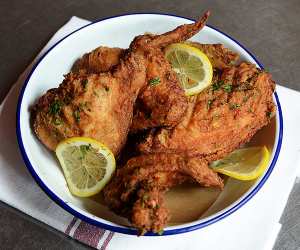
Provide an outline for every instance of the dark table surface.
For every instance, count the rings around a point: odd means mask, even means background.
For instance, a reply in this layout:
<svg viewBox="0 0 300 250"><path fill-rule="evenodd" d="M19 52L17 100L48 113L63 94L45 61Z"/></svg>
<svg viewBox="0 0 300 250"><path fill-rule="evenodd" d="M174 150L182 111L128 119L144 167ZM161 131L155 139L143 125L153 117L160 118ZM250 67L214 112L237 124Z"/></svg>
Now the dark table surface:
<svg viewBox="0 0 300 250"><path fill-rule="evenodd" d="M92 20L120 14L135 12L157 12L168 13L185 16L191 18L197 18L205 9L210 9L213 13L208 23L231 35L250 49L272 74L277 83L300 91L300 0L258 0L254 1L240 0L205 0L201 1L193 0L186 1L178 0L91 0L87 1L77 0L26 0L22 1L12 0L1 0L0 5L0 53L2 61L0 65L1 86L0 93L0 102L4 98L8 91L19 75L32 60L56 30L66 22L74 15L87 19ZM0 249L87 249L89 248L67 237L61 233L31 218L0 202ZM275 249L300 249L300 210L298 201L300 197L300 184L296 183L290 196L289 201L281 220L283 226L276 243Z"/></svg>

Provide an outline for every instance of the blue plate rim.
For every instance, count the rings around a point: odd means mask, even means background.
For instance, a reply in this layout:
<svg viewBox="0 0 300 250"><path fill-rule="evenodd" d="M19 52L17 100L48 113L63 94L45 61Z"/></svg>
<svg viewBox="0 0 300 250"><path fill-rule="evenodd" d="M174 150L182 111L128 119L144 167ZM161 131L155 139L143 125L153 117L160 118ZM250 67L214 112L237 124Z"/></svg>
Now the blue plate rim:
<svg viewBox="0 0 300 250"><path fill-rule="evenodd" d="M73 34L89 26L102 21L126 16L151 14L152 15L161 15L182 18L191 21L195 21L195 20L182 16L164 13L146 12L142 13L130 13L113 16L97 20L77 29L69 34L65 36L49 48L39 59L34 65L28 75L20 92L18 100L16 116L16 132L19 148L24 162L28 170L36 182L45 193L56 203L71 214L80 219L91 224L105 229L124 234L135 235L137 234L137 230L133 228L122 227L110 225L94 220L80 213L71 207L50 190L44 182L40 178L35 171L26 153L22 138L20 124L20 114L23 97L26 87L35 69L48 53L60 43ZM214 223L225 218L243 206L259 191L269 177L273 170L277 161L281 149L283 134L283 118L282 111L278 96L275 91L274 94L277 106L277 112L279 116L279 126L277 146L271 163L267 171L255 188L239 202L234 206L220 214L206 221L197 224L176 229L165 230L162 235L150 232L146 233L145 236L161 236L179 234L184 233L202 228ZM222 34L245 50L258 65L263 69L263 65L259 61L245 46L227 34L216 28L210 25L205 25Z"/></svg>

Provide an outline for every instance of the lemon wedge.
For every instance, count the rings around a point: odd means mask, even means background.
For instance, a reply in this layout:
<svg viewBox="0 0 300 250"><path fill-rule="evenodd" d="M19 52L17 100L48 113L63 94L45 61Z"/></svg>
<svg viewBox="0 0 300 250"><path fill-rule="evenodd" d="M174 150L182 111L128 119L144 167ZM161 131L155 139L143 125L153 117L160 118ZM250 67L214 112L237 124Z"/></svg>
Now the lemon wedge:
<svg viewBox="0 0 300 250"><path fill-rule="evenodd" d="M62 167L70 191L74 196L87 197L97 194L107 183L115 170L116 165L113 153L104 145L90 138L82 137L73 137L60 142L56 149L56 154Z"/></svg>
<svg viewBox="0 0 300 250"><path fill-rule="evenodd" d="M236 150L223 159L211 163L210 167L215 171L231 177L240 180L252 180L258 178L266 169L268 165L270 157L270 154L266 146L261 147L254 147L244 148Z"/></svg>
<svg viewBox="0 0 300 250"><path fill-rule="evenodd" d="M209 86L212 82L213 73L213 69L211 64L207 56L199 49L186 44L179 43L175 43L168 46L165 51L165 55L166 59L170 62L174 71L176 72L182 87L185 91L185 95L194 95L200 93L204 89Z"/></svg>

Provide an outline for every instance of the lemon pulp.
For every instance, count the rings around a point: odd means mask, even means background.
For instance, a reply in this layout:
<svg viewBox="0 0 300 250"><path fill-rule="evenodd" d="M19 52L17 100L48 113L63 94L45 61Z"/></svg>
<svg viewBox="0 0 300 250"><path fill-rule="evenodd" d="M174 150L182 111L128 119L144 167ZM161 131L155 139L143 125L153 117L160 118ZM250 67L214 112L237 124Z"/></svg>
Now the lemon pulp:
<svg viewBox="0 0 300 250"><path fill-rule="evenodd" d="M56 147L56 154L62 167L70 192L74 195L82 197L86 197L99 193L110 179L115 169L115 159L111 151L104 145L90 138L82 137L74 137L63 141Z"/></svg>
<svg viewBox="0 0 300 250"><path fill-rule="evenodd" d="M179 43L175 43L168 46L165 51L165 56L167 60L171 63L173 69L177 74L177 75L182 87L185 91L186 95L194 95L200 93L204 89L209 86L212 82L213 72L212 66L207 56L199 49L186 44Z"/></svg>

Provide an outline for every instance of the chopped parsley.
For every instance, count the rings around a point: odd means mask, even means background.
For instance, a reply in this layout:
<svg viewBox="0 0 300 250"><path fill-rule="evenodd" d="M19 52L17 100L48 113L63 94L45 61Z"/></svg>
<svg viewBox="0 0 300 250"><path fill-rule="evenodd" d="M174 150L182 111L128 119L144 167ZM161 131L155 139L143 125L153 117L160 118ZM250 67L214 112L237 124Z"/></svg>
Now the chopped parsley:
<svg viewBox="0 0 300 250"><path fill-rule="evenodd" d="M224 83L224 81L222 80L219 81L212 84L212 90L215 91L220 89L220 88Z"/></svg>
<svg viewBox="0 0 300 250"><path fill-rule="evenodd" d="M158 85L160 82L160 78L158 77L154 77L156 78L153 78L149 80L149 84L152 86Z"/></svg>
<svg viewBox="0 0 300 250"><path fill-rule="evenodd" d="M224 84L226 85L222 85L224 86L222 87L225 92L230 93L232 92L232 84Z"/></svg>
<svg viewBox="0 0 300 250"><path fill-rule="evenodd" d="M269 110L266 114L268 118L271 118L272 116L272 112L270 111Z"/></svg>
<svg viewBox="0 0 300 250"><path fill-rule="evenodd" d="M80 110L78 109L76 110L75 110L73 114L76 121L78 124L80 121Z"/></svg>
<svg viewBox="0 0 300 250"><path fill-rule="evenodd" d="M60 113L62 107L62 103L60 101L56 100L52 102L49 108L49 113L52 115L56 115Z"/></svg>
<svg viewBox="0 0 300 250"><path fill-rule="evenodd" d="M82 86L85 92L87 90L88 80L89 79L83 79L81 82Z"/></svg>
<svg viewBox="0 0 300 250"><path fill-rule="evenodd" d="M232 104L230 104L230 109L233 110L238 109L240 106L240 104L234 103Z"/></svg>

